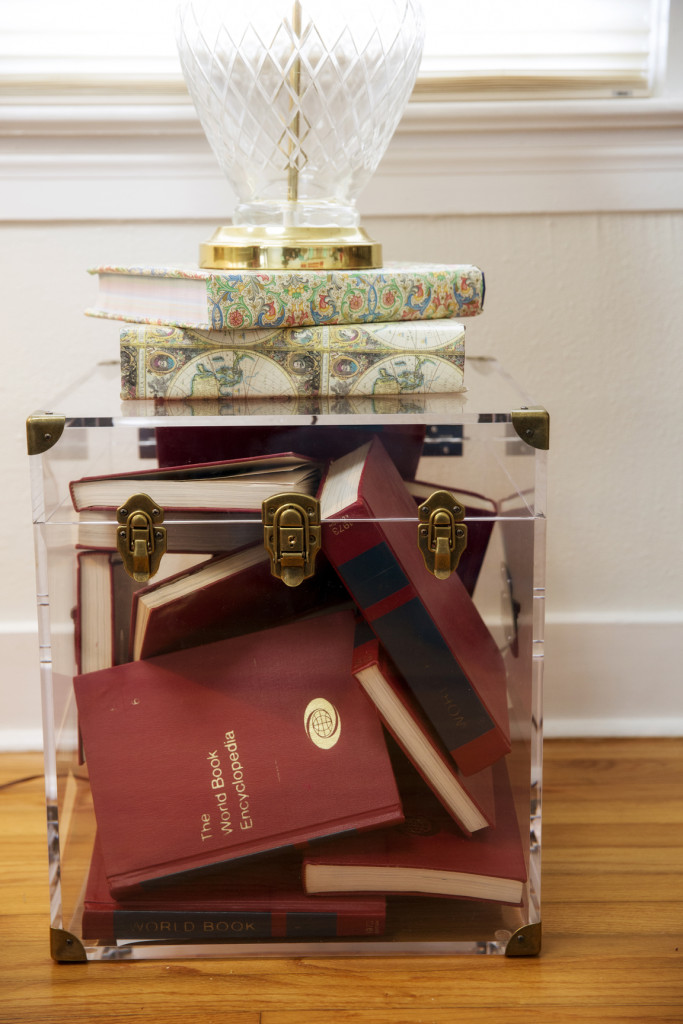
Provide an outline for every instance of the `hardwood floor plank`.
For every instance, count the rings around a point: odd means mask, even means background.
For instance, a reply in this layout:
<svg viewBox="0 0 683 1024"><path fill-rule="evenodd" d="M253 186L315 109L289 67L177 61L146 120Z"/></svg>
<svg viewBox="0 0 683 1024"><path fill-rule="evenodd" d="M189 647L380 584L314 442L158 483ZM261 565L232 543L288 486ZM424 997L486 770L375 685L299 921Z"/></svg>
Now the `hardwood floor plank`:
<svg viewBox="0 0 683 1024"><path fill-rule="evenodd" d="M454 1024L455 1019L460 1024L491 1024L498 1012L498 1007L489 1005L463 1010L457 1007L438 1010L377 1010L372 1017L373 1024ZM330 1012L267 1011L262 1015L261 1024L367 1024L368 1016L362 1011L350 1011L339 1008ZM601 1007L599 1020L619 1024L680 1024L681 1016L677 1010L664 1006L638 1007L619 1007ZM535 1005L533 1018L546 1024L576 1024L587 1020L584 1008L558 1007L543 1005ZM505 1024L529 1024L530 1012L527 1006L512 1006L505 1009Z"/></svg>
<svg viewBox="0 0 683 1024"><path fill-rule="evenodd" d="M506 1024L568 1024L606 1022L677 1024L683 1022L683 807L683 743L669 740L560 740L546 743L545 766L543 954L537 959L508 960L501 957L431 957L150 961L56 965L49 959L47 865L43 780L39 779L0 789L0 883L3 893L0 922L5 940L5 956L0 959L0 1024L78 1024L163 1022L167 1024L452 1024L482 1024L503 1018ZM41 755L0 755L0 784L42 771Z"/></svg>

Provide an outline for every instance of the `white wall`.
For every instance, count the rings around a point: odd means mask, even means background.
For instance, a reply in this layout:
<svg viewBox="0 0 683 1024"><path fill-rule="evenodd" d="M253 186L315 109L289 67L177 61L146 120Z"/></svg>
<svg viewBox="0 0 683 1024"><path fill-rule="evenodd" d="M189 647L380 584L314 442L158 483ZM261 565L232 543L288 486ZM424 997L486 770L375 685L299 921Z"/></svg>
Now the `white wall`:
<svg viewBox="0 0 683 1024"><path fill-rule="evenodd" d="M485 315L466 324L469 354L495 354L551 415L548 559L546 726L549 734L683 734L683 343L683 60L671 60L673 90L656 101L537 104L477 104L411 109L360 204L366 228L384 244L385 259L476 262L487 272ZM0 397L4 429L4 500L0 505L0 747L38 746L40 715L30 502L24 420L92 362L117 358L118 327L82 316L96 288L84 268L100 262L194 261L198 242L229 215L232 201L189 109L135 106L70 110L39 105L0 109L0 295L2 306L2 370ZM683 3L672 5L672 36L683 54Z"/></svg>

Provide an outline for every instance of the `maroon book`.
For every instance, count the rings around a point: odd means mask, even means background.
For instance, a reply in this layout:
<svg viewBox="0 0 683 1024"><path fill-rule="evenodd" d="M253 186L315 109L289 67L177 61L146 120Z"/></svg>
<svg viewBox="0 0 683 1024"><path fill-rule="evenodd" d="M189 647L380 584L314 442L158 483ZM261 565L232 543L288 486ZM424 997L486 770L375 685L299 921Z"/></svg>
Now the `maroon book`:
<svg viewBox="0 0 683 1024"><path fill-rule="evenodd" d="M343 586L322 555L318 557L315 575L295 588L284 586L272 576L269 556L262 543L227 556L209 560L191 569L137 591L133 596L130 635L130 660L150 657L263 629L321 609L351 602Z"/></svg>
<svg viewBox="0 0 683 1024"><path fill-rule="evenodd" d="M266 938L305 939L379 935L384 933L386 902L383 896L311 897L303 892L300 855L271 857L205 874L201 878L156 887L117 901L110 893L99 843L96 841L85 891L82 922L82 938L108 944L120 940L156 940L194 942L261 939Z"/></svg>
<svg viewBox="0 0 683 1024"><path fill-rule="evenodd" d="M405 823L364 836L341 837L320 843L304 857L304 887L308 893L369 892L391 894L411 894L454 897L517 904L521 902L527 875L525 857L505 761L498 762L492 769L496 804L496 825L468 837L463 834L408 762L395 762L405 811Z"/></svg>
<svg viewBox="0 0 683 1024"><path fill-rule="evenodd" d="M291 491L309 494L315 493L320 476L320 464L312 459L292 453L280 453L248 458L240 458L223 461L86 477L71 482L69 488L74 508L78 512L91 509L117 509L135 491L148 491L164 510L235 511L260 512L263 501L274 494Z"/></svg>
<svg viewBox="0 0 683 1024"><path fill-rule="evenodd" d="M390 424L367 426L339 424L334 425L316 424L312 426L299 423L294 425L263 426L258 424L246 426L228 424L224 426L160 427L156 429L156 450L159 467L165 467L241 457L251 457L292 450L323 462L339 457L378 436L403 477L409 478L415 474L421 456L426 429L423 424Z"/></svg>
<svg viewBox="0 0 683 1024"><path fill-rule="evenodd" d="M351 673L355 616L349 609L234 638L76 677L74 686L106 872L112 894L117 897L141 883L350 830L372 828L402 820L401 806L378 714Z"/></svg>
<svg viewBox="0 0 683 1024"><path fill-rule="evenodd" d="M386 727L430 788L463 831L469 835L493 823L495 813L492 769L487 768L474 775L464 777L447 754L388 657L377 641L367 624L362 621L357 625L353 667L354 674L376 707Z"/></svg>
<svg viewBox="0 0 683 1024"><path fill-rule="evenodd" d="M510 752L506 673L503 660L495 642L456 572L445 580L435 578L426 568L417 543L417 518L415 502L378 439L331 463L320 490L323 550L435 730L463 773L475 774Z"/></svg>

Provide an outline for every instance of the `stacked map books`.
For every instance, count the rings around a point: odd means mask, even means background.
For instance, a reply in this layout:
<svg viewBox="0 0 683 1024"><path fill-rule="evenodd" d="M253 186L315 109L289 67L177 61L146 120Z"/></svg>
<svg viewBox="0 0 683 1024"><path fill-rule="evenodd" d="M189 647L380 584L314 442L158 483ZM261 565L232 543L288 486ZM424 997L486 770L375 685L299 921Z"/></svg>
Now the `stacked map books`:
<svg viewBox="0 0 683 1024"><path fill-rule="evenodd" d="M373 270L333 271L206 270L197 268L100 266L92 269L99 282L98 300L88 314L127 322L120 332L122 398L189 399L223 399L270 396L307 397L450 393L464 389L465 330L461 320L483 311L484 275L473 265L393 265Z"/></svg>

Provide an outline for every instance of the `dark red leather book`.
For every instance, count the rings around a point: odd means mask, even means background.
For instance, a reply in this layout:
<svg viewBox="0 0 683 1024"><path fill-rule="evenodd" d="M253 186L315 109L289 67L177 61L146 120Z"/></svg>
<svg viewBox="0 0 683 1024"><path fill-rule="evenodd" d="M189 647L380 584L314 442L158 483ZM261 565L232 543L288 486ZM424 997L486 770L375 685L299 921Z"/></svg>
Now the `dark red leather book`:
<svg viewBox="0 0 683 1024"><path fill-rule="evenodd" d="M357 625L353 667L354 674L376 707L386 727L427 784L462 830L467 835L493 824L495 814L492 769L487 768L474 775L464 777L447 754L385 652L366 623L362 621Z"/></svg>
<svg viewBox="0 0 683 1024"><path fill-rule="evenodd" d="M379 717L351 671L355 615L345 610L76 677L74 687L90 777L95 812L109 886L116 897L145 881L218 864L353 829L373 828L403 819L401 807Z"/></svg>
<svg viewBox="0 0 683 1024"><path fill-rule="evenodd" d="M89 509L117 509L133 492L150 490L153 498L166 510L235 511L261 511L261 502L276 493L292 491L314 495L320 476L320 464L312 459L292 453L278 453L245 459L239 458L223 461L88 477L73 481L68 485L75 510L79 512Z"/></svg>
<svg viewBox="0 0 683 1024"><path fill-rule="evenodd" d="M311 426L299 423L294 425L260 426L245 426L230 424L225 426L157 427L155 434L158 466L164 467L240 457L245 458L292 450L322 462L339 457L369 441L376 435L380 437L387 452L402 476L408 478L415 475L422 451L426 428L421 424L389 424L366 426L339 424L334 425L318 424Z"/></svg>
<svg viewBox="0 0 683 1024"><path fill-rule="evenodd" d="M520 904L527 875L525 858L505 760L499 762L492 768L496 806L496 825L468 837L463 834L408 762L404 759L400 765L395 761L406 818L402 825L363 836L342 837L320 843L304 856L304 888L310 893L372 892L390 894L412 894L455 897L515 904Z"/></svg>
<svg viewBox="0 0 683 1024"><path fill-rule="evenodd" d="M331 463L320 489L323 550L439 736L464 774L475 774L510 751L505 667L498 648L456 572L444 581L436 578L427 570L417 544L417 519L415 502L378 439Z"/></svg>
<svg viewBox="0 0 683 1024"><path fill-rule="evenodd" d="M99 843L95 842L83 904L82 937L109 944L121 940L160 940L181 942L234 941L269 938L304 939L381 935L385 926L386 900L381 896L310 897L303 892L300 856L285 855L263 859L204 875L199 879L158 887L122 900L115 900L110 893Z"/></svg>
<svg viewBox="0 0 683 1024"><path fill-rule="evenodd" d="M139 590L133 596L130 636L130 660L145 658L266 628L321 609L350 602L345 589L322 555L317 559L315 575L293 588L282 585L271 574L269 555L261 543L224 557L211 559L187 571Z"/></svg>

